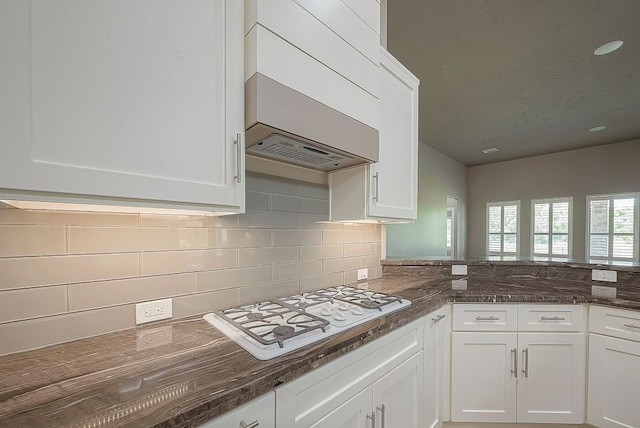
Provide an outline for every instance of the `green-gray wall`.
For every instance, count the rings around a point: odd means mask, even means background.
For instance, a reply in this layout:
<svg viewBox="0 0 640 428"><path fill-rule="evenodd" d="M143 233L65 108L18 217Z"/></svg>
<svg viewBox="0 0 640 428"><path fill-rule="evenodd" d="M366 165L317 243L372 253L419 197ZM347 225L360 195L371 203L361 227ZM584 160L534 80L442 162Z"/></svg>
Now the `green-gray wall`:
<svg viewBox="0 0 640 428"><path fill-rule="evenodd" d="M424 144L420 142L419 148L418 209L418 219L413 223L388 225L386 235L386 257L392 257L415 258L446 257L446 233L447 197L457 198L458 202L458 258L465 258L466 248L466 234L467 168L462 164Z"/></svg>
<svg viewBox="0 0 640 428"><path fill-rule="evenodd" d="M583 260L585 256L586 211L586 195L632 192L640 192L640 139L632 141L496 163L468 168L468 188L467 257L472 258L483 258L486 253L485 235L486 231L486 202L520 200L522 211L520 229L520 256L525 258L530 256L530 223L531 199L573 196L573 259Z"/></svg>

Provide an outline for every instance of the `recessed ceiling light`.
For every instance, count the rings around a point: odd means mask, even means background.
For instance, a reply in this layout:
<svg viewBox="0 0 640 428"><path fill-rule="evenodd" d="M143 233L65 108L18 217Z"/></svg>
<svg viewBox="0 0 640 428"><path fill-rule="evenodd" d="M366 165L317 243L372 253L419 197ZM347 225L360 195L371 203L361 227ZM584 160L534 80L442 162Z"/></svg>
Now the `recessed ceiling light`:
<svg viewBox="0 0 640 428"><path fill-rule="evenodd" d="M601 131L607 128L605 127L607 126L597 126L590 129L588 130L591 132L596 132Z"/></svg>
<svg viewBox="0 0 640 428"><path fill-rule="evenodd" d="M489 149L485 149L481 151L486 154L493 153L497 152L499 150L496 148L487 148Z"/></svg>
<svg viewBox="0 0 640 428"><path fill-rule="evenodd" d="M599 47L594 51L594 55L601 56L599 55L604 55L612 52L618 49L623 45L623 41L621 40L615 40L617 41L612 41L603 45Z"/></svg>

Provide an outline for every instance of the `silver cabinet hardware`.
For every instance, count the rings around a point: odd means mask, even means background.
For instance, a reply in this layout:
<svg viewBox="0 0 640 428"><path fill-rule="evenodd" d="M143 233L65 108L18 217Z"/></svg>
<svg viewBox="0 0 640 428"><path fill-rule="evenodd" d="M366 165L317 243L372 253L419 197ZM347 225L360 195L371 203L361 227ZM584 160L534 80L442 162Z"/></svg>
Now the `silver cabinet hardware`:
<svg viewBox="0 0 640 428"><path fill-rule="evenodd" d="M553 316L555 317L547 317L543 316L539 319L542 321L563 321L566 319L562 317Z"/></svg>
<svg viewBox="0 0 640 428"><path fill-rule="evenodd" d="M373 198L374 201L378 202L379 200L379 174L380 173L376 172L373 177L373 179L375 182L375 194Z"/></svg>
<svg viewBox="0 0 640 428"><path fill-rule="evenodd" d="M529 378L528 377L529 357L528 348L526 348L522 350L523 356L523 360L524 368L522 371L523 375L524 373L525 378Z"/></svg>
<svg viewBox="0 0 640 428"><path fill-rule="evenodd" d="M381 428L385 428L385 405L383 404L379 405L381 406L377 406L377 411L378 409L381 413Z"/></svg>
<svg viewBox="0 0 640 428"><path fill-rule="evenodd" d="M640 326L638 326L631 324L624 324L624 327L636 329L640 329Z"/></svg>
<svg viewBox="0 0 640 428"><path fill-rule="evenodd" d="M438 315L437 317L433 318L432 317L432 322L435 323L439 322L440 321L446 317L446 315Z"/></svg>
<svg viewBox="0 0 640 428"><path fill-rule="evenodd" d="M514 347L511 351L513 358L513 367L514 367L511 371L516 379L518 375L517 350L516 347L515 349Z"/></svg>
<svg viewBox="0 0 640 428"><path fill-rule="evenodd" d="M367 419L370 419L372 422L371 427L374 428L375 428L376 424L375 419L375 412L370 413L372 414L367 414Z"/></svg>
<svg viewBox="0 0 640 428"><path fill-rule="evenodd" d="M236 147L236 174L233 178L238 182L236 183L241 183L242 179L242 142L241 144L242 135L241 133L237 133L234 143Z"/></svg>
<svg viewBox="0 0 640 428"><path fill-rule="evenodd" d="M487 317L482 317L478 316L477 318L476 316L476 321L499 321L500 319L501 318L491 316Z"/></svg>
<svg viewBox="0 0 640 428"><path fill-rule="evenodd" d="M255 428L259 426L259 421L257 420L248 424L242 420L240 422L239 428Z"/></svg>

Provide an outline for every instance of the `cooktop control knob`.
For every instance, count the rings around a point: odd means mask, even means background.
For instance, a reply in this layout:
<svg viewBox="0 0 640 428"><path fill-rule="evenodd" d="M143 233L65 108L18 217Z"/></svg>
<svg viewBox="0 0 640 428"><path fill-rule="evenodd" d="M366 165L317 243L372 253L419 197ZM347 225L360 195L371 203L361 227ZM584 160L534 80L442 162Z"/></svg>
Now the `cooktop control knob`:
<svg viewBox="0 0 640 428"><path fill-rule="evenodd" d="M324 306L321 310L321 315L326 316L330 316L332 313L331 307L329 306Z"/></svg>
<svg viewBox="0 0 640 428"><path fill-rule="evenodd" d="M364 313L363 309L357 306L353 306L352 310L352 314L357 315L362 315Z"/></svg>
<svg viewBox="0 0 640 428"><path fill-rule="evenodd" d="M349 305L346 303L344 302L340 302L338 306L339 310L344 311L348 311L349 309Z"/></svg>
<svg viewBox="0 0 640 428"><path fill-rule="evenodd" d="M334 319L338 321L342 321L346 320L347 317L346 316L343 312L336 312L334 315Z"/></svg>

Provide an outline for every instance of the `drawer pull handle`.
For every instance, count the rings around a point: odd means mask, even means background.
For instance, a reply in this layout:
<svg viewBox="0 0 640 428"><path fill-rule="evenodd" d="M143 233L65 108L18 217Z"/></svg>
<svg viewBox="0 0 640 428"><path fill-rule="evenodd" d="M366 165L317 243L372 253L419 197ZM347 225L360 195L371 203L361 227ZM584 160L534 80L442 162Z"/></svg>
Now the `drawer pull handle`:
<svg viewBox="0 0 640 428"><path fill-rule="evenodd" d="M554 316L555 317L547 317L543 316L539 319L541 319L541 321L564 321L565 319L566 318Z"/></svg>
<svg viewBox="0 0 640 428"><path fill-rule="evenodd" d="M476 321L499 321L500 319L501 318L491 316L487 317L482 317L478 316L477 318L476 316Z"/></svg>
<svg viewBox="0 0 640 428"><path fill-rule="evenodd" d="M373 177L373 179L375 182L375 193L373 198L372 198L375 202L379 202L379 174L380 173L376 172Z"/></svg>
<svg viewBox="0 0 640 428"><path fill-rule="evenodd" d="M239 428L255 428L259 426L259 421L257 420L248 424L243 421L245 420L241 420L240 423Z"/></svg>
<svg viewBox="0 0 640 428"><path fill-rule="evenodd" d="M367 414L367 419L370 419L372 422L371 427L374 428L375 428L376 424L375 417L376 417L375 412L370 413L372 414Z"/></svg>
<svg viewBox="0 0 640 428"><path fill-rule="evenodd" d="M631 324L624 324L625 327L630 328L636 329L640 329L640 326L638 326Z"/></svg>
<svg viewBox="0 0 640 428"><path fill-rule="evenodd" d="M432 317L432 322L435 323L439 322L440 321L446 317L446 315L438 315L437 317L433 318Z"/></svg>
<svg viewBox="0 0 640 428"><path fill-rule="evenodd" d="M234 175L234 179L237 183L241 183L242 179L242 149L243 151L242 142L242 134L237 132L235 141L233 142L236 147L236 175Z"/></svg>
<svg viewBox="0 0 640 428"><path fill-rule="evenodd" d="M514 348L510 351L512 353L513 357L513 367L514 367L511 371L513 374L516 379L518 376L518 367L517 350L518 349Z"/></svg>

